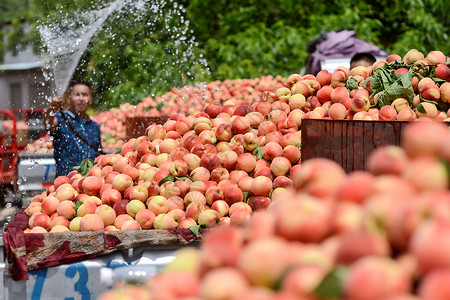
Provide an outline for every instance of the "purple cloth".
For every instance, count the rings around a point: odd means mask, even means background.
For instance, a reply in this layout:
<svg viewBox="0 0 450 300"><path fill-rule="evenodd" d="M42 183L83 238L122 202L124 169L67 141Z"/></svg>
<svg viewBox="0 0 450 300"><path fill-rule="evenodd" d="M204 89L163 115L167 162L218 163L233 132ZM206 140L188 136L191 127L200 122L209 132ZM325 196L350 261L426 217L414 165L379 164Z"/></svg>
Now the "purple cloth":
<svg viewBox="0 0 450 300"><path fill-rule="evenodd" d="M312 63L311 64L311 74L317 74L321 69L320 64L322 60L330 58L351 57L358 53L369 53L375 56L387 56L387 52L374 45L356 38L356 34L355 31L343 30L341 31L328 33L325 40L319 43L316 47L316 51L311 54Z"/></svg>

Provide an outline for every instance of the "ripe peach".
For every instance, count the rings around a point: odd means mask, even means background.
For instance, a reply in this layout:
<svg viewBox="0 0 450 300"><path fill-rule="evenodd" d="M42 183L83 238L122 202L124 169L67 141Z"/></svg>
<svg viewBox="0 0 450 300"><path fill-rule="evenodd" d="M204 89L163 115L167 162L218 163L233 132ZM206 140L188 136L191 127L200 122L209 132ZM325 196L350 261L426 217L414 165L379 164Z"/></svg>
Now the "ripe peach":
<svg viewBox="0 0 450 300"><path fill-rule="evenodd" d="M97 206L93 203L87 202L85 202L79 206L76 212L77 216L81 216L81 217L87 214L94 214L97 208Z"/></svg>
<svg viewBox="0 0 450 300"><path fill-rule="evenodd" d="M253 285L270 288L274 287L275 284L281 277L286 270L287 266L287 260L279 256L274 256L273 253L285 253L287 249L287 245L285 241L277 237L268 237L266 238L256 239L251 242L243 249L238 261L238 268Z"/></svg>
<svg viewBox="0 0 450 300"><path fill-rule="evenodd" d="M201 299L240 299L240 297L247 289L249 285L247 280L243 274L237 270L233 268L229 267L225 267L212 270L206 274L200 284L199 295Z"/></svg>
<svg viewBox="0 0 450 300"><path fill-rule="evenodd" d="M80 225L80 231L96 231L103 230L105 226L104 225L103 220L100 215L94 214L87 214L82 217L81 216Z"/></svg>
<svg viewBox="0 0 450 300"><path fill-rule="evenodd" d="M382 107L381 108L379 111L379 120L392 121L396 119L397 117L397 113L396 109L392 106L388 105L386 105Z"/></svg>
<svg viewBox="0 0 450 300"><path fill-rule="evenodd" d="M263 157L268 160L270 161L274 159L274 158L282 155L282 150L283 150L280 144L275 142L270 142L263 146Z"/></svg>
<svg viewBox="0 0 450 300"><path fill-rule="evenodd" d="M133 185L133 181L131 177L129 175L125 174L119 174L114 177L112 182L113 188L119 191L120 192L124 192L125 190Z"/></svg>
<svg viewBox="0 0 450 300"><path fill-rule="evenodd" d="M337 120L341 120L345 119L347 110L345 106L342 104L338 102L337 103L333 103L330 107L328 111L328 114L332 119Z"/></svg>
<svg viewBox="0 0 450 300"><path fill-rule="evenodd" d="M406 64L410 65L416 62L416 61L424 59L424 54L416 49L412 49L408 51L403 58L403 60Z"/></svg>
<svg viewBox="0 0 450 300"><path fill-rule="evenodd" d="M448 283L450 280L450 271L448 268L432 270L430 273L423 277L419 284L417 292L421 299L426 300L444 300L450 298L450 289Z"/></svg>
<svg viewBox="0 0 450 300"><path fill-rule="evenodd" d="M254 195L263 196L268 196L270 193L272 189L273 184L271 179L265 176L258 176L254 178L254 179L251 186L251 190Z"/></svg>
<svg viewBox="0 0 450 300"><path fill-rule="evenodd" d="M393 295L410 292L411 288L411 280L403 269L399 267L396 261L386 257L368 256L363 258L362 258L350 266L348 274L344 280L344 294L349 298L357 300L368 299L381 299L381 298ZM361 289L361 282L369 283L371 284Z"/></svg>
<svg viewBox="0 0 450 300"><path fill-rule="evenodd" d="M102 219L105 226L112 225L113 225L116 217L116 213L114 209L111 206L103 204L103 205L98 206L95 211L95 214L100 215Z"/></svg>
<svg viewBox="0 0 450 300"><path fill-rule="evenodd" d="M70 220L71 219L75 216L76 211L75 210L75 203L69 200L65 200L59 203L56 212L57 210L58 215L63 216Z"/></svg>
<svg viewBox="0 0 450 300"><path fill-rule="evenodd" d="M126 220L122 225L120 230L122 231L133 230L141 230L140 224L135 220L133 219L129 219L131 220Z"/></svg>

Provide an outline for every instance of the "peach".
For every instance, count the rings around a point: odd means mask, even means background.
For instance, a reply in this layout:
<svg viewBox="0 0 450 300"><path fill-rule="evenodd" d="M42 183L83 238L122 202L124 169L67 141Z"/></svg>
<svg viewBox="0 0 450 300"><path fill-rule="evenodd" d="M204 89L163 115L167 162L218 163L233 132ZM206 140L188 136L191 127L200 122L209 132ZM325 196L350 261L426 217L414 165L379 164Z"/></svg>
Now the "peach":
<svg viewBox="0 0 450 300"><path fill-rule="evenodd" d="M382 107L381 108L379 111L379 120L390 121L392 121L396 119L397 117L397 111L394 106L386 105Z"/></svg>
<svg viewBox="0 0 450 300"><path fill-rule="evenodd" d="M324 86L322 86L322 87L317 93L317 98L320 103L323 104L329 101L332 101L331 95L334 89L332 86L328 85Z"/></svg>
<svg viewBox="0 0 450 300"><path fill-rule="evenodd" d="M391 105L396 108L394 109L398 112L402 111L404 109L409 108L409 105L408 100L407 100L404 98L398 98L394 100Z"/></svg>
<svg viewBox="0 0 450 300"><path fill-rule="evenodd" d="M271 132L272 132L276 131L277 127L277 125L273 122L269 120L261 122L261 123L258 127L258 134L259 136L263 136Z"/></svg>
<svg viewBox="0 0 450 300"><path fill-rule="evenodd" d="M207 228L216 227L220 219L220 215L219 214L216 210L210 209L206 209L202 211L201 211L199 215L198 216L198 224Z"/></svg>
<svg viewBox="0 0 450 300"><path fill-rule="evenodd" d="M391 54L387 56L386 61L388 63L395 61L400 61L402 60L401 56L400 56L397 54Z"/></svg>
<svg viewBox="0 0 450 300"><path fill-rule="evenodd" d="M97 208L97 207L94 203L86 202L79 206L76 212L77 216L81 216L81 217L87 214L94 214Z"/></svg>
<svg viewBox="0 0 450 300"><path fill-rule="evenodd" d="M249 153L245 153L238 157L237 162L237 166L239 169L244 171L248 173L251 173L254 169L256 165L256 158L253 154Z"/></svg>
<svg viewBox="0 0 450 300"><path fill-rule="evenodd" d="M427 60L429 64L437 65L440 64L445 64L447 59L446 55L440 51L430 51L426 57L426 61Z"/></svg>
<svg viewBox="0 0 450 300"><path fill-rule="evenodd" d="M182 159L187 163L188 167L188 171L190 172L196 168L200 166L200 157L199 157L196 155L191 153L187 153L189 154L184 155Z"/></svg>
<svg viewBox="0 0 450 300"><path fill-rule="evenodd" d="M80 231L80 225L81 217L74 217L70 222L69 226L68 226L70 230L71 231Z"/></svg>
<svg viewBox="0 0 450 300"><path fill-rule="evenodd" d="M36 213L30 218L28 223L30 228L37 227L41 227L45 229L46 231L51 229L51 218L47 215L43 213Z"/></svg>
<svg viewBox="0 0 450 300"><path fill-rule="evenodd" d="M394 100L391 105L394 107L397 112L399 112L403 110L404 109L410 108L409 105L408 100L407 100L404 98L398 98Z"/></svg>
<svg viewBox="0 0 450 300"><path fill-rule="evenodd" d="M146 129L146 134L150 141L154 141L156 139L164 139L165 135L166 135L166 131L163 125L159 124L151 124L153 125L149 125Z"/></svg>
<svg viewBox="0 0 450 300"><path fill-rule="evenodd" d="M109 188L102 193L101 197L101 201L104 205L105 204L112 206L123 198L121 192L113 188Z"/></svg>
<svg viewBox="0 0 450 300"><path fill-rule="evenodd" d="M409 107L407 108L400 110L397 115L397 120L400 121L413 121L417 119L416 113L410 108Z"/></svg>
<svg viewBox="0 0 450 300"><path fill-rule="evenodd" d="M58 224L54 226L50 229L49 233L50 232L51 233L62 232L69 231L69 228L68 227L63 225Z"/></svg>
<svg viewBox="0 0 450 300"><path fill-rule="evenodd" d="M420 299L427 300L441 300L450 299L450 289L448 283L450 280L450 271L447 267L443 269L439 269L433 270L430 273L423 277L419 284L417 293L420 297Z"/></svg>
<svg viewBox="0 0 450 300"><path fill-rule="evenodd" d="M147 208L155 214L155 215L164 214L168 212L170 207L170 203L169 203L168 199L163 196L159 195L158 195L148 198L147 203ZM139 205L139 209L135 210L136 214L140 209L145 208L145 205L143 206L137 203L135 205ZM127 212L128 214L128 210L127 208ZM128 203L127 206L128 208Z"/></svg>
<svg viewBox="0 0 450 300"><path fill-rule="evenodd" d="M345 276L343 287L345 296L350 299L358 300L369 299L380 299L389 296L402 293L407 293L411 291L411 280L403 269L398 266L397 262L388 257L372 256L366 256L357 261L349 267L349 271L346 277Z"/></svg>
<svg viewBox="0 0 450 300"><path fill-rule="evenodd" d="M304 96L304 97L308 97L310 92L310 88L306 81L304 81L302 80L297 82L292 86L291 91L291 95L300 94Z"/></svg>
<svg viewBox="0 0 450 300"><path fill-rule="evenodd" d="M133 185L133 181L131 177L129 175L125 174L119 174L114 177L112 182L113 188L119 191L120 192L124 192L125 190Z"/></svg>
<svg viewBox="0 0 450 300"><path fill-rule="evenodd" d="M80 225L80 231L96 231L103 230L105 226L104 225L103 220L101 216L96 214L87 214L82 217L81 216Z"/></svg>
<svg viewBox="0 0 450 300"><path fill-rule="evenodd" d="M271 170L274 176L283 176L289 173L289 171L291 168L291 162L286 158L282 156L280 157L275 157L272 161L270 166L270 170Z"/></svg>
<svg viewBox="0 0 450 300"><path fill-rule="evenodd" d="M238 187L244 192L252 192L252 184L254 180L254 178L250 176L249 176L242 178L238 183Z"/></svg>
<svg viewBox="0 0 450 300"><path fill-rule="evenodd" d="M331 229L331 218L330 211L325 203L315 198L303 196L300 201L290 201L282 202L277 208L277 217L278 215L276 226L278 235L288 240L295 240L307 243L311 242L316 243L322 241L327 236Z"/></svg>
<svg viewBox="0 0 450 300"><path fill-rule="evenodd" d="M165 197L165 198L169 198L173 196L178 196L182 193L181 192L179 188L176 183L177 182L167 181L160 186L159 191L159 195ZM142 201L144 202L148 199L146 198ZM132 200L131 197L130 200Z"/></svg>
<svg viewBox="0 0 450 300"><path fill-rule="evenodd" d="M118 214L114 222L114 226L118 229L120 230L125 222L129 220L134 220L132 219L134 218L127 214L120 214L119 216Z"/></svg>
<svg viewBox="0 0 450 300"><path fill-rule="evenodd" d="M251 190L254 195L263 196L268 196L270 193L272 189L273 184L271 179L265 176L258 176L254 178L254 179L251 186Z"/></svg>
<svg viewBox="0 0 450 300"><path fill-rule="evenodd" d="M196 221L194 219L190 218L185 218L178 224L178 228L182 228L189 229L189 227L196 226L198 225Z"/></svg>
<svg viewBox="0 0 450 300"><path fill-rule="evenodd" d="M283 150L280 144L275 142L270 142L263 146L263 157L268 160L270 161L274 159L274 158L282 155L282 150Z"/></svg>
<svg viewBox="0 0 450 300"><path fill-rule="evenodd" d="M199 295L201 299L241 299L240 296L247 290L249 285L247 280L243 274L237 270L233 268L229 267L225 267L212 270L206 274L200 284Z"/></svg>
<svg viewBox="0 0 450 300"><path fill-rule="evenodd" d="M189 191L184 198L184 202L185 206L186 207L192 203L197 202L199 202L203 204L206 204L206 199L203 193L202 193L198 191Z"/></svg>
<svg viewBox="0 0 450 300"><path fill-rule="evenodd" d="M57 210L58 215L63 216L70 220L71 219L74 217L76 212L75 209L76 208L75 203L69 200L65 200L59 203L56 212Z"/></svg>
<svg viewBox="0 0 450 300"><path fill-rule="evenodd" d="M103 204L103 205L98 206L95 211L95 214L99 215L102 219L105 226L112 225L113 225L116 217L116 213L112 207L108 205Z"/></svg>
<svg viewBox="0 0 450 300"><path fill-rule="evenodd" d="M336 199L339 201L344 201L353 202L359 204L363 203L369 196L372 190L374 183L374 175L366 172L360 171L353 171L347 176L338 188L336 192Z"/></svg>
<svg viewBox="0 0 450 300"><path fill-rule="evenodd" d="M330 84L333 88L344 87L345 87L345 84L348 78L349 72L348 70L340 70L336 69L335 72L333 72L331 76L331 80Z"/></svg>
<svg viewBox="0 0 450 300"><path fill-rule="evenodd" d="M234 168L236 164L238 159L238 155L236 152L232 151L223 151L225 152L221 152L218 154L217 155L219 159L220 163L221 166L226 169L232 169ZM212 170L211 172L215 171L212 169L211 169Z"/></svg>
<svg viewBox="0 0 450 300"><path fill-rule="evenodd" d="M327 70L320 70L316 76L316 79L322 87L326 86L331 84L331 81L332 73L331 73Z"/></svg>
<svg viewBox="0 0 450 300"><path fill-rule="evenodd" d="M402 174L409 161L408 155L404 149L398 146L390 145L377 148L371 152L367 160L366 169L371 173L375 175L386 174Z"/></svg>
<svg viewBox="0 0 450 300"><path fill-rule="evenodd" d="M347 110L345 106L342 104L338 102L337 103L333 103L330 107L328 111L328 114L332 119L337 120L341 120L345 119Z"/></svg>
<svg viewBox="0 0 450 300"><path fill-rule="evenodd" d="M354 98L351 101L350 107L353 112L357 112L366 111L370 108L370 102L368 98L364 96L358 96Z"/></svg>
<svg viewBox="0 0 450 300"><path fill-rule="evenodd" d="M200 163L201 166L211 171L220 165L220 159L218 155L217 154L209 153L204 153L201 158Z"/></svg>
<svg viewBox="0 0 450 300"><path fill-rule="evenodd" d="M282 155L289 160L291 164L295 164L299 161L301 157L301 153L300 149L296 146L292 145L287 145L283 150Z"/></svg>
<svg viewBox="0 0 450 300"><path fill-rule="evenodd" d="M250 282L253 285L270 288L273 288L276 283L281 277L286 270L287 266L287 260L279 256L273 255L273 253L285 253L287 249L287 245L285 241L278 237L268 237L266 238L256 239L251 242L242 250L238 263L238 268L246 277Z"/></svg>
<svg viewBox="0 0 450 300"><path fill-rule="evenodd" d="M443 64L438 64L435 69L435 77L446 81L450 81L450 69L447 65Z"/></svg>
<svg viewBox="0 0 450 300"><path fill-rule="evenodd" d="M402 132L401 144L405 151L410 157L427 156L436 157L445 140L449 137L447 126L441 123L435 122L414 122L405 128ZM425 144L422 140L426 137L427 142Z"/></svg>
<svg viewBox="0 0 450 300"><path fill-rule="evenodd" d="M35 206L39 206L41 211L49 216L55 212L56 212L57 208L60 203L59 199L56 198L56 197L49 195L42 200L42 202L35 202L40 204L39 205L35 204L33 205ZM32 215L31 210L32 212L32 209L28 209L29 215ZM38 211L38 209L35 210Z"/></svg>
<svg viewBox="0 0 450 300"><path fill-rule="evenodd" d="M62 216L54 216L56 217L52 219L51 222L50 226L53 228L55 226L60 225L65 227L68 228L70 224L70 222L66 217Z"/></svg>
<svg viewBox="0 0 450 300"><path fill-rule="evenodd" d="M229 178L229 174L228 170L222 167L218 167L211 172L211 180L217 182L217 183L225 179L227 179Z"/></svg>
<svg viewBox="0 0 450 300"><path fill-rule="evenodd" d="M243 201L243 194L242 190L235 186L229 186L225 189L224 190L224 200L230 205L232 205L234 203Z"/></svg>
<svg viewBox="0 0 450 300"><path fill-rule="evenodd" d="M361 231L346 233L340 240L337 250L335 259L337 264L350 264L366 256L382 256L389 257L391 254L391 249L388 241L385 236L380 234Z"/></svg>
<svg viewBox="0 0 450 300"><path fill-rule="evenodd" d="M330 99L333 103L337 103L346 98L349 97L349 93L346 87L345 86L341 86L341 87L334 88L330 95Z"/></svg>
<svg viewBox="0 0 450 300"><path fill-rule="evenodd" d="M440 97L443 102L450 103L450 82L445 82L447 83L443 83L440 87Z"/></svg>
<svg viewBox="0 0 450 300"><path fill-rule="evenodd" d="M424 54L416 49L412 49L408 51L403 58L403 60L406 64L410 65L416 62L416 61L424 59Z"/></svg>
<svg viewBox="0 0 450 300"><path fill-rule="evenodd" d="M293 267L287 274L282 283L282 290L288 292L293 295L302 299L307 299L306 297L313 295L316 288L322 281L326 276L328 271L325 267L318 265L312 264L307 265L302 265Z"/></svg>
<svg viewBox="0 0 450 300"><path fill-rule="evenodd" d="M133 219L129 219L131 220L126 220L122 225L120 230L122 231L133 230L141 230L140 224L135 220Z"/></svg>

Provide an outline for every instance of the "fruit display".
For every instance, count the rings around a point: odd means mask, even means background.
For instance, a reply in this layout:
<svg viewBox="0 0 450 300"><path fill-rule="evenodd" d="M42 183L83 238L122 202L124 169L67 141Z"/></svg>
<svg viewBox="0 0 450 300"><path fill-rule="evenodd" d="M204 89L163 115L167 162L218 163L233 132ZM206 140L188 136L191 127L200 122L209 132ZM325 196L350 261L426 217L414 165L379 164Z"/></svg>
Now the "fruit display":
<svg viewBox="0 0 450 300"><path fill-rule="evenodd" d="M41 194L34 197L26 212L30 218L29 225L25 232L112 230L190 228L197 226L213 227L221 223L239 224L245 222L254 211L267 208L276 194L287 187L299 187L299 178L305 168L300 166L301 156L301 124L303 118L358 119L358 115L365 113L364 120L387 119L383 108L391 107L390 115L396 115L405 110L410 110L414 120L448 120L446 113L437 109L445 105L448 74L440 70L448 67L442 63L447 57L436 50L420 61L417 51L410 50L401 61L391 56L386 59L393 62L377 62L371 67L357 67L350 71L340 66L333 74L322 71L316 76L294 74L288 77L285 87L280 87L274 92L267 91L260 94L258 102L234 105L227 101L222 105L213 103L189 115L181 113L173 114L165 124L153 124L148 127L145 136L130 139L123 144L119 152L98 156L95 162L83 163L78 170L56 179L53 186ZM440 90L439 95L432 101L428 96L428 89ZM423 112L427 104L435 108L437 113ZM414 83L407 78L417 78L418 95L414 93ZM342 106L342 110L333 110L337 105ZM403 68L391 70L395 65ZM424 77L425 75L442 77Z"/></svg>
<svg viewBox="0 0 450 300"><path fill-rule="evenodd" d="M150 278L142 285L127 285L107 291L98 299L151 299L155 300L188 299L216 300L223 299L283 299L320 300L324 299L369 300L404 300L408 299L439 300L450 299L449 233L450 229L450 177L447 169L450 163L450 132L446 124L426 120L410 123L403 133L401 146L386 146L376 149L370 157L368 171L357 171L347 174L333 161L320 158L304 161L297 175L295 188L284 188L275 194L267 209L258 211L241 226L220 226L208 232L203 236L200 248L184 248L177 250L175 260L166 265L161 272ZM427 144L423 142L424 134L428 136Z"/></svg>
<svg viewBox="0 0 450 300"><path fill-rule="evenodd" d="M392 55L370 67L338 68L333 72L320 71L316 76L293 74L286 79L271 77L257 88L252 80L213 82L202 88L186 87L182 90L174 90L162 97L146 98L138 105L125 104L95 117L102 127L116 130L102 133L110 146L119 150L83 162L66 176L57 177L47 191L33 197L21 216L26 219L20 233L30 239L37 232L46 238L54 233L103 235L183 230L201 238L201 250L180 250L180 257L162 273L149 280L146 286L132 287L108 293L103 297L121 297L150 299L340 299L351 300L450 299L445 289L433 288L448 277L446 231L450 225L449 190L450 154L450 108L449 92L450 76L449 60L442 52L433 51L425 55L413 49L403 57ZM401 146L379 147L369 155L366 170L347 173L336 162L322 158L301 160L301 132L303 119L390 121L406 121L411 122L402 133ZM145 115L151 116L168 115L169 119L163 124L152 124L146 128L145 135L127 140L123 137L125 117Z"/></svg>

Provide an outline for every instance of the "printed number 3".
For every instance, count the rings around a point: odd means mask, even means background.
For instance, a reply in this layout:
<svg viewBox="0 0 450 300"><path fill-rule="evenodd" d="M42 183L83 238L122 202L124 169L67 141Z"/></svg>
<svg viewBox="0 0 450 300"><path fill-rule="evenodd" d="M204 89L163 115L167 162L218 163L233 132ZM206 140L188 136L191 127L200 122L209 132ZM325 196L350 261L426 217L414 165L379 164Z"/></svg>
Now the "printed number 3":
<svg viewBox="0 0 450 300"><path fill-rule="evenodd" d="M90 292L86 285L88 281L89 276L88 271L84 264L82 263L77 263L70 266L66 269L65 276L69 278L74 278L77 273L79 274L79 279L74 285L74 291L79 293L82 297L81 300L90 300L91 298ZM66 300L74 300L74 298L72 297L67 297L63 299Z"/></svg>

